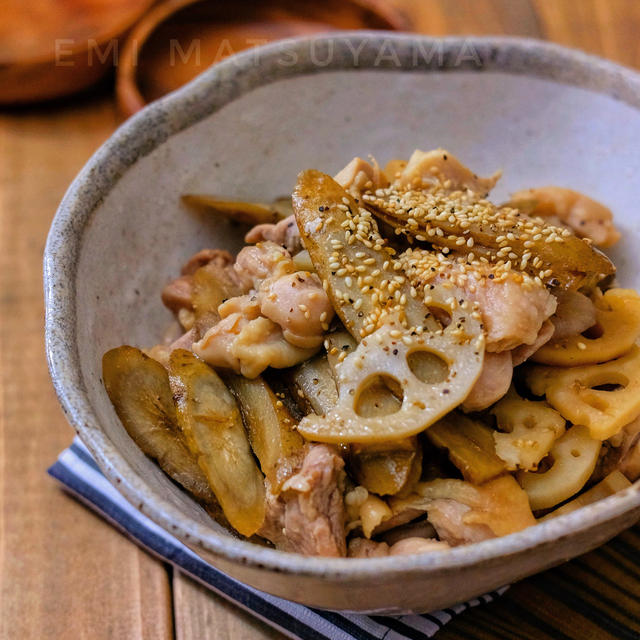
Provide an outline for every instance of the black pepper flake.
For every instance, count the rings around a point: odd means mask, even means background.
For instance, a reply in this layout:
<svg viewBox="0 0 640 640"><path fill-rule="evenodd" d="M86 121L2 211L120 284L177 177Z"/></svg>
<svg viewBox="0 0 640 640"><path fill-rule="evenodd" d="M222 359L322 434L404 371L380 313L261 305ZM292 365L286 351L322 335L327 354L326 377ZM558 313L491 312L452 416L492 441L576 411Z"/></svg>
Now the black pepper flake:
<svg viewBox="0 0 640 640"><path fill-rule="evenodd" d="M394 354L392 355L398 355L398 349L394 349L392 353Z"/></svg>
<svg viewBox="0 0 640 640"><path fill-rule="evenodd" d="M448 389L443 389L443 394L449 394L450 392L450 390Z"/></svg>
<svg viewBox="0 0 640 640"><path fill-rule="evenodd" d="M494 274L489 274L488 278L492 280L495 278Z"/></svg>

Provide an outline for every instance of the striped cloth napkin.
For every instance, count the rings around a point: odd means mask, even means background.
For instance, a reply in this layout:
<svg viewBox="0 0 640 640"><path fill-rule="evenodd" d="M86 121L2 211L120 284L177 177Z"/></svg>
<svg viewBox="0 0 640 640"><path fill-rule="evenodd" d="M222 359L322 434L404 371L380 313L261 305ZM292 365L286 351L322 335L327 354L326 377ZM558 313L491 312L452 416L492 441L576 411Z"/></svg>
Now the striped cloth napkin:
<svg viewBox="0 0 640 640"><path fill-rule="evenodd" d="M471 607L491 601L503 593L508 587L441 611L435 611L428 614L387 617L350 614L314 609L275 597L238 582L207 563L184 545L129 504L103 475L85 447L77 437L70 447L62 452L56 462L48 469L48 473L59 481L69 492L121 530L138 544L197 580L216 593L246 610L291 638L306 640L422 640L433 637L454 616Z"/></svg>

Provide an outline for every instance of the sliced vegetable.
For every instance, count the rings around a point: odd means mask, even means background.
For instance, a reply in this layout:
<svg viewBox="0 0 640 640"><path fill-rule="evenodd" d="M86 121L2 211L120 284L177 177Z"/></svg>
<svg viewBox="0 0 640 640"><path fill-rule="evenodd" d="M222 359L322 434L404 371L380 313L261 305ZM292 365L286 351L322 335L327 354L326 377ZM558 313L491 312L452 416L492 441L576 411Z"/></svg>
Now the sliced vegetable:
<svg viewBox="0 0 640 640"><path fill-rule="evenodd" d="M167 372L163 366L134 347L122 346L104 353L102 364L102 374L105 388L120 420L130 436L145 454L156 461L164 472L198 499L206 503L215 503L216 499L194 455L190 452L184 437L179 429Z"/></svg>
<svg viewBox="0 0 640 640"><path fill-rule="evenodd" d="M536 471L539 463L549 452L554 443L565 431L565 420L557 411L543 401L531 401L520 397L512 387L507 395L492 408L491 412L496 418L499 431L493 432L496 453L505 463L508 470L512 471L518 469Z"/></svg>
<svg viewBox="0 0 640 640"><path fill-rule="evenodd" d="M479 421L474 420L456 412L452 412L430 427L426 432L426 436L435 446L447 449L450 460L461 472L465 480L469 481L475 484L481 484L493 478L506 472L506 464L496 455L492 429Z"/></svg>
<svg viewBox="0 0 640 640"><path fill-rule="evenodd" d="M602 480L591 488L569 502L554 510L540 519L542 521L572 512L582 507L593 503L610 496L631 486L632 484L621 471L615 470L609 474Z"/></svg>
<svg viewBox="0 0 640 640"><path fill-rule="evenodd" d="M398 441L369 446L355 445L350 448L348 457L351 471L356 481L368 490L381 495L396 494L419 480L421 469L422 451L416 438L412 437ZM334 409L338 400L338 393L331 367L325 356L318 356L292 369L291 377L294 384L293 393L304 402L308 410L320 415L324 415ZM390 392L385 388L382 397L386 397ZM346 332L341 332L345 335L352 339Z"/></svg>
<svg viewBox="0 0 640 640"><path fill-rule="evenodd" d="M256 533L264 521L265 513L265 498L264 479L253 457L235 399L222 380L211 368L189 351L179 349L172 352L169 363L169 378L177 408L177 419L190 451L195 455L224 511L225 516L236 530L247 537Z"/></svg>
<svg viewBox="0 0 640 640"><path fill-rule="evenodd" d="M401 233L421 241L426 241L455 252L473 253L477 258L485 258L493 262L501 259L505 262L509 260L531 275L540 277L544 283L567 289L590 288L606 277L615 273L615 267L606 256L568 230L550 225L540 218L529 217L515 209L497 207L486 200L459 191L455 197L445 191L414 190L393 186L389 188L363 194L363 201L375 215Z"/></svg>
<svg viewBox="0 0 640 640"><path fill-rule="evenodd" d="M408 491L420 478L422 467L422 448L416 436L373 445L353 444L350 450L350 463L351 471L358 483L374 493L381 495L395 495L402 491ZM372 381L362 392L356 410L358 414L364 416L389 415L398 411L401 405L402 388L392 380L379 378ZM327 335L328 351L327 359L337 380L339 363L357 347L357 343L347 331L339 330Z"/></svg>
<svg viewBox="0 0 640 640"><path fill-rule="evenodd" d="M248 202L216 197L217 196L202 194L184 194L181 199L186 205L210 209L231 219L241 223L253 225L276 222L283 217L278 210L282 205L279 200L278 207L264 203Z"/></svg>
<svg viewBox="0 0 640 640"><path fill-rule="evenodd" d="M600 363L622 356L634 345L640 333L640 296L632 290L614 288L607 291L596 303L596 323L591 331L559 339L553 338L532 356L533 360L540 363L565 367Z"/></svg>
<svg viewBox="0 0 640 640"><path fill-rule="evenodd" d="M404 490L410 490L420 478L422 458L422 450L416 436L398 441L375 445L352 445L350 449L349 458L350 471L357 482L371 492L380 495L395 495Z"/></svg>
<svg viewBox="0 0 640 640"><path fill-rule="evenodd" d="M194 342L200 340L209 329L219 321L218 307L227 299L243 294L237 281L227 269L213 269L205 266L198 269L193 276L193 299L194 322L193 326L194 336Z"/></svg>
<svg viewBox="0 0 640 640"><path fill-rule="evenodd" d="M296 423L284 404L261 377L249 379L239 375L229 374L224 378L236 397L247 429L251 446L260 463L261 469L269 481L271 490L277 494L285 480L293 474L302 456L304 440L295 430Z"/></svg>
<svg viewBox="0 0 640 640"><path fill-rule="evenodd" d="M551 508L569 498L581 490L593 472L597 462L602 442L591 437L586 427L577 425L571 427L563 436L556 441L550 452L552 463L550 468L542 472L519 472L517 477L520 484L527 494L532 510L538 510Z"/></svg>
<svg viewBox="0 0 640 640"><path fill-rule="evenodd" d="M575 424L587 426L593 438L604 440L615 435L628 424L640 416L640 348L634 345L624 357L601 364L565 368L561 367L534 366L526 372L526 382L536 395L545 395L548 402L566 419Z"/></svg>
<svg viewBox="0 0 640 640"><path fill-rule="evenodd" d="M305 437L319 441L371 443L395 440L419 433L463 401L480 373L484 348L484 338L477 321L458 304L458 289L434 286L429 305L443 308L453 317L450 325L444 328L411 288L402 272L402 267L393 257L394 250L386 246L370 213L358 206L353 198L330 177L310 169L300 175L293 197L294 208L301 236L325 288L345 326L360 344L338 367L339 406L326 417L305 417L298 428ZM361 395L377 377L387 386L397 384L402 390L402 403L391 421L387 416L363 416L358 411ZM416 352L426 352L434 355L446 364L447 376L436 383L425 383L413 373L407 359Z"/></svg>
<svg viewBox="0 0 640 640"><path fill-rule="evenodd" d="M327 358L323 355L319 355L291 369L290 378L293 387L292 392L295 398L299 399L308 413L313 412L319 415L324 415L336 407L338 399L337 388Z"/></svg>

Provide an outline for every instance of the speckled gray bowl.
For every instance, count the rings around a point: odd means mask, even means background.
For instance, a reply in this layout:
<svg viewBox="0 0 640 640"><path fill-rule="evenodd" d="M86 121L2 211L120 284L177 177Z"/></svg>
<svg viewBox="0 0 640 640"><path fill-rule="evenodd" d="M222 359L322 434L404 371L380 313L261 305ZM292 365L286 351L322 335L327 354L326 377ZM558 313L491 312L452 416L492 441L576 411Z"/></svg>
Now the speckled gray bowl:
<svg viewBox="0 0 640 640"><path fill-rule="evenodd" d="M122 428L100 383L100 364L102 352L123 342L149 346L159 337L170 318L159 302L159 291L187 256L203 246L239 247L238 232L223 221L196 216L181 205L179 195L189 190L264 200L289 192L299 169L314 167L332 173L354 155L374 154L380 161L408 155L414 148L446 147L479 172L505 168L497 199L517 188L554 182L585 191L614 208L625 238L615 253L622 283L640 287L640 218L637 213L640 160L640 77L632 71L577 52L534 41L511 39L432 39L418 36L354 33L286 41L237 55L214 67L181 90L150 106L123 125L87 164L66 193L52 226L45 254L46 338L51 374L65 413L107 476L131 503L215 565L234 577L270 593L324 608L382 612L421 611L448 606L591 550L640 518L640 485L600 502L517 534L447 551L403 557L362 560L308 558L251 545L227 534L141 454Z"/></svg>

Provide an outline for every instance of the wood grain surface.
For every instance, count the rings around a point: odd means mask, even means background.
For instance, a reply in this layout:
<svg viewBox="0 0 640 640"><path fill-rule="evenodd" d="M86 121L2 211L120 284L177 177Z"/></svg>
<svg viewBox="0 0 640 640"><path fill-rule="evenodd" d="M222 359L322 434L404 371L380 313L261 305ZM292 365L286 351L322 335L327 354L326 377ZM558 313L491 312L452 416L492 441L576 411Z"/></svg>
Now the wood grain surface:
<svg viewBox="0 0 640 640"><path fill-rule="evenodd" d="M0 111L0 639L89 638L93 639L178 638L182 640L258 640L282 636L142 551L107 524L62 492L44 472L73 435L58 405L48 377L43 341L42 254L50 221L68 184L99 144L108 137L118 122L109 87L101 87L87 95L24 110ZM499 601L467 611L440 631L438 640L535 638L604 639L640 637L640 537L637 526L597 551L513 586ZM407 14L417 31L432 34L505 34L544 38L594 53L640 68L640 2L636 0L390 0Z"/></svg>

